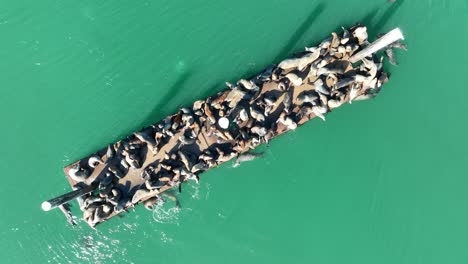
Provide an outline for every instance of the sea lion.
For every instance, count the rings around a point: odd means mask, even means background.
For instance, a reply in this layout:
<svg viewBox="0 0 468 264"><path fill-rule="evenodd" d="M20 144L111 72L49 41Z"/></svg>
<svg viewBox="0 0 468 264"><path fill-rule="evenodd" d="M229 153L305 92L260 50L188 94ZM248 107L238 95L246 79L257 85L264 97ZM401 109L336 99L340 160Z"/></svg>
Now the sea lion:
<svg viewBox="0 0 468 264"><path fill-rule="evenodd" d="M263 152L255 153L251 152L249 153L244 153L239 155L236 160L233 164L232 167L236 167L240 166L241 163L253 160L259 157L263 157L264 153Z"/></svg>
<svg viewBox="0 0 468 264"><path fill-rule="evenodd" d="M67 222L73 226L77 225L75 218L72 214L71 210L70 209L70 205L68 203L64 203L64 204L59 205L60 210L63 212L67 220Z"/></svg>
<svg viewBox="0 0 468 264"><path fill-rule="evenodd" d="M79 164L78 164L71 168L70 169L68 174L74 181L79 182L84 182L90 175L89 171L85 169L81 168Z"/></svg>

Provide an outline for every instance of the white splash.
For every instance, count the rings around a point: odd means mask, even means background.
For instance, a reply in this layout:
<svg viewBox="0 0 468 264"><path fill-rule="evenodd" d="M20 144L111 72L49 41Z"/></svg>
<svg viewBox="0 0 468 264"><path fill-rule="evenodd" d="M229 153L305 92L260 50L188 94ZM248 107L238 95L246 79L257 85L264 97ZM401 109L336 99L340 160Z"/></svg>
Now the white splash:
<svg viewBox="0 0 468 264"><path fill-rule="evenodd" d="M162 205L164 206L156 206L153 211L152 213L152 217L155 222L162 224L174 224L179 225L179 214L181 210L180 208L172 206L173 207L167 208L167 206Z"/></svg>

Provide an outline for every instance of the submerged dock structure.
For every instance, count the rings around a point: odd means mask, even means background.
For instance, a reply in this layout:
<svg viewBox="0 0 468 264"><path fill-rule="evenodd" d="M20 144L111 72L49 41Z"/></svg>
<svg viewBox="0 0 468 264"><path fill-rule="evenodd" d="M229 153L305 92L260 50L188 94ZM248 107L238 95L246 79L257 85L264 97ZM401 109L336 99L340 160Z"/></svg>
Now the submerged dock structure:
<svg viewBox="0 0 468 264"><path fill-rule="evenodd" d="M383 84L388 81L388 76L382 69L383 57L379 58L374 53L383 48L391 48L392 44L404 38L399 29L395 29L381 37L373 43L368 42L367 27L357 25L339 34L335 33L315 47L308 48L290 58L269 66L257 75L250 78L242 79L233 84L227 83L228 89L220 92L204 100L199 100L158 122L67 166L64 170L74 191L44 202L41 207L46 211L61 206L76 198L83 213L83 219L92 227L140 203L150 208L158 202L162 193L173 188L181 188L183 182L191 180L198 182L201 173L220 164L233 159L240 161L252 158L250 151L278 136L296 128L312 118L318 117L325 120L327 113L344 104L373 98L378 94Z"/></svg>

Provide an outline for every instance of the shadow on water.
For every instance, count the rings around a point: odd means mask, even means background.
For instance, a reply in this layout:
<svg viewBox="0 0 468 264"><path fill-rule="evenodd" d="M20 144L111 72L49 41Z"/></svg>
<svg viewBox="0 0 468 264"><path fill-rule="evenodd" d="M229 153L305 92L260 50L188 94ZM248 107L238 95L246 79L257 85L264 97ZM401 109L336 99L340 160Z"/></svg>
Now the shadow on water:
<svg viewBox="0 0 468 264"><path fill-rule="evenodd" d="M186 84L188 80L191 76L193 72L187 71L179 76L177 80L172 86L168 88L166 93L162 97L142 123L142 128L156 122L170 114L176 111L176 109L167 109L173 99L180 95L182 89ZM280 51L275 58L275 62L285 58L291 53L298 40L302 38L306 31L312 26L315 21L325 9L325 3L319 3L310 13L298 27L296 31L291 36L284 47ZM215 94L218 91L220 91L225 88L221 82L216 81L209 89L205 89L192 100L204 99Z"/></svg>
<svg viewBox="0 0 468 264"><path fill-rule="evenodd" d="M312 25L315 21L325 9L325 4L323 3L319 3L305 19L289 39L286 43L286 44L280 51L274 60L275 63L289 55L297 42Z"/></svg>
<svg viewBox="0 0 468 264"><path fill-rule="evenodd" d="M360 24L361 23L366 26L369 26L373 24L371 24L378 12L379 8L378 9L377 7L373 9L361 20Z"/></svg>
<svg viewBox="0 0 468 264"><path fill-rule="evenodd" d="M186 71L179 75L179 76L174 84L167 89L164 95L160 98L158 103L154 107L144 120L141 127L145 127L157 122L171 113L176 111L176 109L168 109L168 107L173 98L177 98L181 93L183 88L186 84L188 80L193 74L191 71Z"/></svg>
<svg viewBox="0 0 468 264"><path fill-rule="evenodd" d="M377 13L378 8L374 9L371 13L368 13L368 15L364 17L363 21L364 25L370 26L373 30L371 31L374 33L370 34L370 38L375 38L378 34L383 33L383 26L385 26L388 21L393 17L404 2L404 0L400 0L393 3L390 3L390 5L376 22L372 22L374 19Z"/></svg>
<svg viewBox="0 0 468 264"><path fill-rule="evenodd" d="M141 128L151 125L170 114L175 112L177 109L168 108L175 97L176 98L181 95L182 88L186 86L187 82L193 74L189 69L180 74L174 84L170 86L155 105L151 111L143 121L140 127ZM326 4L322 2L317 4L315 7L297 28L280 51L278 53L274 60L276 62L292 54L294 48L297 43L323 12L326 8ZM373 28L372 32L379 32L386 23L396 12L405 0L400 0L391 4L391 5L382 15L379 20L373 23L378 13L379 8L375 8L364 17L361 21L363 24ZM209 89L204 89L198 94L194 96L193 100L204 99L212 95L221 90L225 89L224 85L219 81L215 81ZM372 39L378 33L373 33ZM246 76L247 72L242 75Z"/></svg>
<svg viewBox="0 0 468 264"><path fill-rule="evenodd" d="M146 127L159 121L169 115L176 113L177 108L170 108L172 101L183 93L182 89L193 74L192 72L188 71L181 74L173 85L169 87L167 91L161 98L144 120L142 123L141 128ZM179 107L191 105L195 100L201 100L213 95L217 92L226 88L220 83L222 82L215 81L215 84L211 85L211 87L207 89L203 89L199 94L195 94L190 97L190 101L182 102Z"/></svg>
<svg viewBox="0 0 468 264"><path fill-rule="evenodd" d="M221 81L215 81L213 85L211 85L211 87L207 89L204 89L199 95L199 99L203 99L202 100L214 95L218 92L222 90L227 89L227 86Z"/></svg>
<svg viewBox="0 0 468 264"><path fill-rule="evenodd" d="M315 21L326 8L326 4L322 2L323 3L318 3L315 7L303 21L297 28L285 43L285 44L277 54L272 61L272 63L277 63L284 59L294 55L294 49L297 44L307 31L311 28ZM233 77L234 79L247 78L253 77L257 74L264 69L250 69L245 71L237 78Z"/></svg>
<svg viewBox="0 0 468 264"><path fill-rule="evenodd" d="M404 0L399 0L395 2L391 4L391 5L384 13L378 21L373 25L376 30L382 30L382 28L387 22L396 12L404 2Z"/></svg>
<svg viewBox="0 0 468 264"><path fill-rule="evenodd" d="M183 88L187 86L187 82L193 75L193 71L187 70L181 72L174 83L169 87L165 91L150 112L142 122L138 129L153 124L170 114L175 113L178 109L170 108L169 107L174 98L178 98L183 92ZM309 28L311 28L317 19L326 9L326 4L322 2L317 4L298 26L296 30L292 34L278 53L275 58L275 62L287 57L298 42L302 38ZM376 22L372 23L376 18L379 8L376 8L372 10L361 20L363 24L372 28L372 39L381 31L383 26L392 18L403 4L405 0L400 0L385 6L388 7ZM210 88L204 89L203 87L199 94L194 94L190 96L192 100L204 99L219 91L226 89L226 88L219 80L209 82ZM188 105L194 101L187 101ZM246 72L244 72L244 76L246 76Z"/></svg>

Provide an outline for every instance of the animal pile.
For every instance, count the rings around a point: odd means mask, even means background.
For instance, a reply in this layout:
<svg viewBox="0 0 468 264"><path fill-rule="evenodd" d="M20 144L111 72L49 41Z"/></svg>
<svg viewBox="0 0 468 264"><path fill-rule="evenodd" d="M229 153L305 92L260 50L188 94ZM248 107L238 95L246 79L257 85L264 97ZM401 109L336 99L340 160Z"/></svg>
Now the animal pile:
<svg viewBox="0 0 468 264"><path fill-rule="evenodd" d="M174 188L181 190L182 183L191 180L198 182L202 172L232 159L237 159L234 165L257 156L249 151L285 132L296 129L300 125L315 117L325 120L327 113L344 104L374 98L388 79L386 73L382 71L382 58L371 55L354 64L350 62L350 58L369 44L366 27L360 25L345 30L340 34L335 33L316 47L308 48L290 58L269 66L259 74L247 79L242 79L235 83L227 83L228 89L204 100L200 100L153 125L135 133L100 151L65 168L66 173L72 186L77 189L92 185L96 187L93 191L77 198L85 221L92 227L118 214L139 203L144 203L146 208L151 209L161 200L160 195L167 190Z"/></svg>

